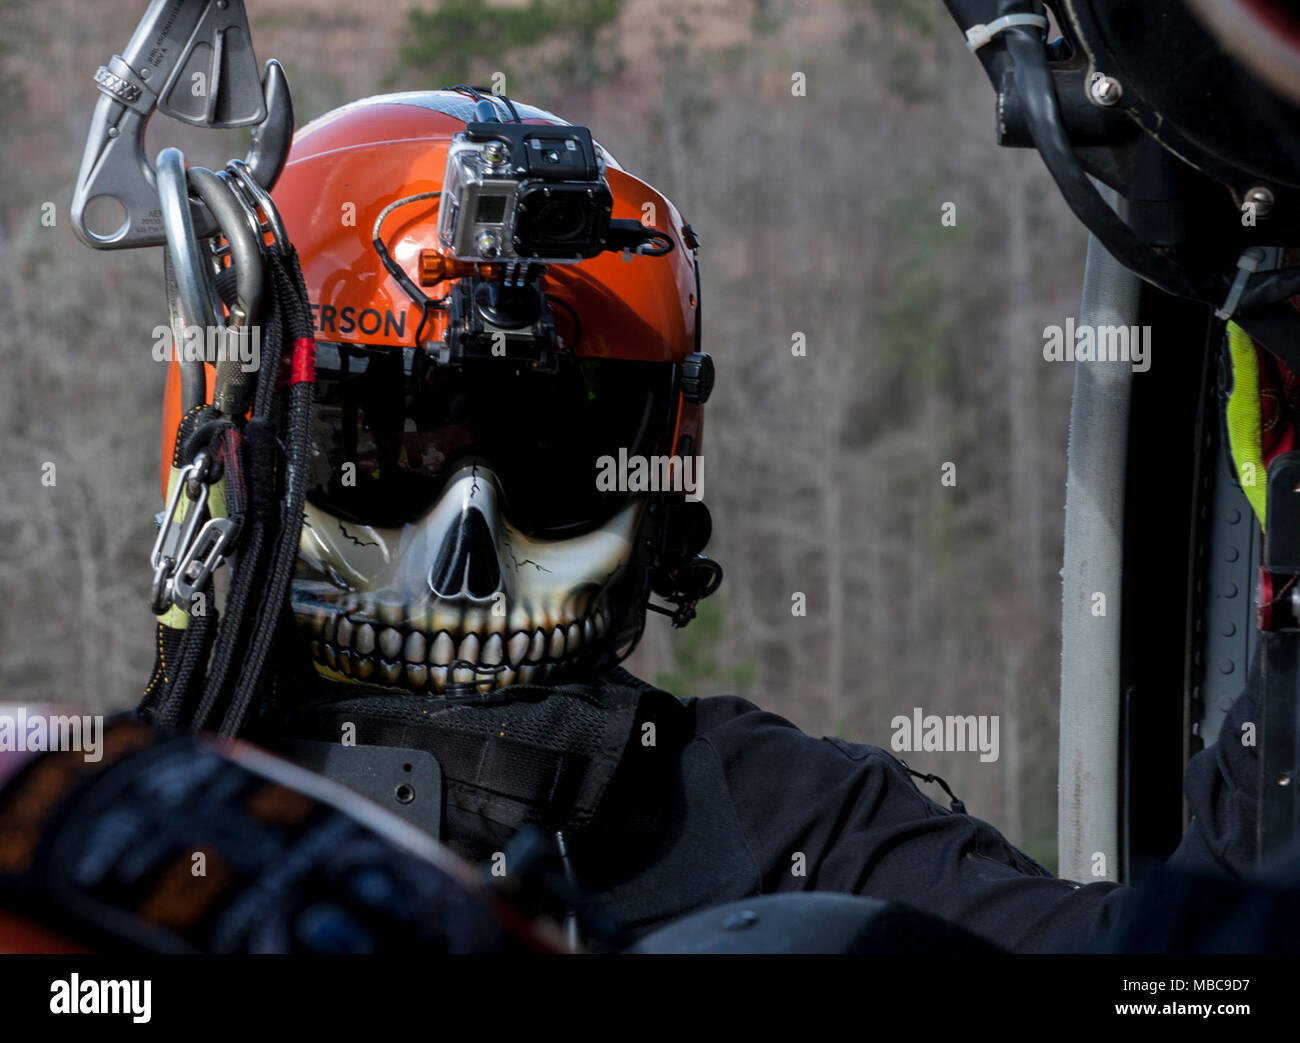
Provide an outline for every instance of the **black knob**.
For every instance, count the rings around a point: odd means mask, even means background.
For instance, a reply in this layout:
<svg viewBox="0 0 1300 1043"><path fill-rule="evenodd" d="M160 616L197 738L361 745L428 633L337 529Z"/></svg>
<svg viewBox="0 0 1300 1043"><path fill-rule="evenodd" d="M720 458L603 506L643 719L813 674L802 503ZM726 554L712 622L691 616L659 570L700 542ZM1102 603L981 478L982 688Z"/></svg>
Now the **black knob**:
<svg viewBox="0 0 1300 1043"><path fill-rule="evenodd" d="M682 364L681 386L683 395L686 401L703 404L710 397L714 384L714 368L711 356L704 352L694 352L687 355Z"/></svg>

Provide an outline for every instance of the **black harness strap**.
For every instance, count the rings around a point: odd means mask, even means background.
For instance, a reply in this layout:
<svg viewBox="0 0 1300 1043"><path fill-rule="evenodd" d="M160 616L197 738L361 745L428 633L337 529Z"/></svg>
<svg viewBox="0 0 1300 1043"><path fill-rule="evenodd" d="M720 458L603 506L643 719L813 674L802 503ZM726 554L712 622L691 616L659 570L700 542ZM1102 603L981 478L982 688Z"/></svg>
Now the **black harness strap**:
<svg viewBox="0 0 1300 1043"><path fill-rule="evenodd" d="M280 714L267 729L267 740L305 740L338 744L353 729L356 745L424 750L432 754L442 768L446 802L514 829L530 823L571 832L590 821L630 741L643 689L615 683L603 685L515 686L478 702L409 696L399 699L389 690L347 685L348 696L309 703ZM580 704L591 717L581 741L536 726L540 710L572 720Z"/></svg>
<svg viewBox="0 0 1300 1043"><path fill-rule="evenodd" d="M462 801L468 796L473 803L491 804L496 796L539 809L555 808L571 809L591 764L591 758L579 754L555 750L508 738L471 734L431 725L424 726L374 718L357 720L355 713L334 713L319 718L320 729L312 738L336 740L344 722L357 724L357 740L360 745L398 747L426 750L434 755L441 766L449 789L459 789ZM475 793L482 794L485 800L474 800Z"/></svg>
<svg viewBox="0 0 1300 1043"><path fill-rule="evenodd" d="M314 394L314 327L307 299L307 292L296 253L290 248L283 257L273 252L267 259L266 271L284 327L281 341L293 353L285 423L287 451L279 525L268 554L269 572L253 617L244 668L233 692L229 708L218 730L221 735L234 736L241 731L256 697L265 693L267 664L273 644L283 632L282 621L301 536L311 449L311 429ZM260 383L257 392L260 405L266 386Z"/></svg>
<svg viewBox="0 0 1300 1043"><path fill-rule="evenodd" d="M209 639L208 629L210 622L191 617L184 628L171 626L160 620L156 625L156 654L154 670L144 692L140 708L161 722L175 723L180 713L178 693L182 693L188 688L202 650ZM198 430L211 422L216 415L209 405L195 407L183 416L178 428L173 452L172 467L179 468L191 462L192 456L187 454L194 448L193 437ZM211 589L205 586L204 591L208 604L212 604Z"/></svg>

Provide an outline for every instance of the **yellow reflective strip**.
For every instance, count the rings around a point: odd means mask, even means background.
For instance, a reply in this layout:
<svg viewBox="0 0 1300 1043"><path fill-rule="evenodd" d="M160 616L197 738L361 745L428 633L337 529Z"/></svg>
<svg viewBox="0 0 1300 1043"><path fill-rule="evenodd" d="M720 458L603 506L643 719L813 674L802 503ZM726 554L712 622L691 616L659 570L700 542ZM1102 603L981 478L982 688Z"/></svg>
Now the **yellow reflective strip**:
<svg viewBox="0 0 1300 1043"><path fill-rule="evenodd" d="M227 517L226 485L224 475L221 480L213 484L210 488L208 502L208 509L210 517Z"/></svg>
<svg viewBox="0 0 1300 1043"><path fill-rule="evenodd" d="M156 618L161 625L177 630L187 629L189 621L189 615L174 604ZM169 471L167 490L164 505L170 501L181 475L181 469L173 465ZM179 500L173 514L174 523L178 524L183 522L188 507L189 499L183 495Z"/></svg>
<svg viewBox="0 0 1300 1043"><path fill-rule="evenodd" d="M164 502L164 508L171 499L175 492L175 487L181 476L181 469L174 466L169 471L167 490ZM178 501L172 517L178 523L183 521L189 501L183 495Z"/></svg>
<svg viewBox="0 0 1300 1043"><path fill-rule="evenodd" d="M1233 384L1226 408L1226 423L1231 453L1243 491L1263 528L1265 524L1267 471L1262 456L1262 434L1259 386L1258 360L1252 338L1236 324L1230 322L1227 327L1233 374Z"/></svg>
<svg viewBox="0 0 1300 1043"><path fill-rule="evenodd" d="M157 618L160 624L176 630L186 630L190 621L189 614L176 605L172 605L169 609Z"/></svg>

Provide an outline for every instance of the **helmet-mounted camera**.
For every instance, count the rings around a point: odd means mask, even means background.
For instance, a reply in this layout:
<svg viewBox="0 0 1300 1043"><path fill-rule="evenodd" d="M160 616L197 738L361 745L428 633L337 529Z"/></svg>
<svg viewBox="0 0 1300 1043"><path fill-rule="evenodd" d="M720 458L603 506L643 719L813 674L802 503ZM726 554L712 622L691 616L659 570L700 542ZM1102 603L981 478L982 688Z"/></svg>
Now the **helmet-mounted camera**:
<svg viewBox="0 0 1300 1043"><path fill-rule="evenodd" d="M514 259L571 262L589 258L607 249L613 199L604 177L604 164L586 127L541 125L474 122L454 138L448 151L438 229L440 244L459 260L487 262Z"/></svg>
<svg viewBox="0 0 1300 1043"><path fill-rule="evenodd" d="M439 248L421 253L421 284L430 285L451 279L454 289L440 302L429 301L391 260L379 233L384 218L393 208L434 194L410 196L385 208L375 226L374 245L390 272L417 303L449 312L444 340L431 346L438 364L457 366L467 357L500 357L553 373L561 353L551 305L539 283L546 264L575 264L606 251L625 251L660 257L674 248L671 236L636 221L612 219L613 197L606 179L606 163L588 128L564 124L504 123L492 117L492 105L482 98L475 107L481 118L453 137L447 154L436 233Z"/></svg>

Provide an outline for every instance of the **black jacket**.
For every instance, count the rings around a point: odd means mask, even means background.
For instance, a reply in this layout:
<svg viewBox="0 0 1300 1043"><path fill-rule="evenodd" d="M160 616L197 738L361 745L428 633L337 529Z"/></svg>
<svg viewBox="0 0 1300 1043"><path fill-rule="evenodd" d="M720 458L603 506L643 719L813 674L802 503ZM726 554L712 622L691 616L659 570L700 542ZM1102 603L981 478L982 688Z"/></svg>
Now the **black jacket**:
<svg viewBox="0 0 1300 1043"><path fill-rule="evenodd" d="M511 694L465 705L337 688L319 702L299 709L275 725L279 734L336 743L345 724L355 726L357 742L431 751L442 766L442 815L424 824L459 853L478 862L502 857L516 831L525 824L564 838L572 874L595 908L636 937L696 909L757 894L811 890L843 892L910 904L1016 951L1072 949L1114 925L1130 890L1106 881L1082 885L1057 879L983 820L945 808L920 791L901 762L880 748L806 735L792 724L736 696L680 700L618 671L602 684L509 690ZM1195 756L1187 771L1187 793L1196 818L1174 860L1181 866L1232 873L1251 864L1254 751L1229 742ZM1232 738L1254 704L1251 694L1239 701L1222 732Z"/></svg>

